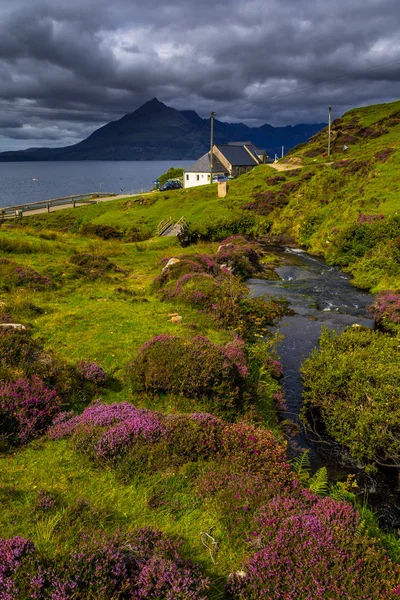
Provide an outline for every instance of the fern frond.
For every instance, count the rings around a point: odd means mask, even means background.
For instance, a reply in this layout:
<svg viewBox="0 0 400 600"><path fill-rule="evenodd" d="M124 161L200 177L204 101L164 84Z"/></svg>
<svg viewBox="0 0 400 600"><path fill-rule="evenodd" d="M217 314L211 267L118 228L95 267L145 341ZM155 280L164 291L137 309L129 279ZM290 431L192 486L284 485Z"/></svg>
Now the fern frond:
<svg viewBox="0 0 400 600"><path fill-rule="evenodd" d="M303 453L295 457L291 462L293 470L297 477L300 482L305 484L309 481L310 477L311 466L309 456L309 450L305 450Z"/></svg>
<svg viewBox="0 0 400 600"><path fill-rule="evenodd" d="M329 485L327 468L324 466L319 469L316 472L311 478L308 486L310 490L319 495L324 496L328 494L329 489Z"/></svg>

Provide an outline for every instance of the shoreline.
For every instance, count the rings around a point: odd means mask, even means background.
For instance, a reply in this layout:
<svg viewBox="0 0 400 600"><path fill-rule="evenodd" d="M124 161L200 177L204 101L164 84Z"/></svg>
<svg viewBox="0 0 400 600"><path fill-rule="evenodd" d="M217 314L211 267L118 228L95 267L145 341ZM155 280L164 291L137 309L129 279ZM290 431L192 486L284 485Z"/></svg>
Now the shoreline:
<svg viewBox="0 0 400 600"><path fill-rule="evenodd" d="M144 193L124 194L109 194L96 198L96 194L78 195L64 198L44 200L37 202L21 204L4 207L0 207L0 224L13 219L34 215L45 214L68 208L77 208L97 203L145 195L153 192L142 192ZM84 201L83 197L87 198ZM38 208L33 207L38 206Z"/></svg>

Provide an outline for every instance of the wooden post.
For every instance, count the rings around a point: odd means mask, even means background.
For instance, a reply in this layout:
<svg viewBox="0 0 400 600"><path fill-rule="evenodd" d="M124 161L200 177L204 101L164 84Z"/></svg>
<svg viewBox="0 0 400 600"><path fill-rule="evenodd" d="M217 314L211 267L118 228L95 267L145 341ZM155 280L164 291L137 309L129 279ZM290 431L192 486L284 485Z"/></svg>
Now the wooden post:
<svg viewBox="0 0 400 600"><path fill-rule="evenodd" d="M227 183L226 181L224 182L218 182L218 198L222 198L226 197L227 193Z"/></svg>
<svg viewBox="0 0 400 600"><path fill-rule="evenodd" d="M333 106L329 105L328 124L328 149L327 153L329 157L330 156L331 144L331 115L332 107Z"/></svg>
<svg viewBox="0 0 400 600"><path fill-rule="evenodd" d="M47 206L47 212L50 213L50 203L48 203Z"/></svg>

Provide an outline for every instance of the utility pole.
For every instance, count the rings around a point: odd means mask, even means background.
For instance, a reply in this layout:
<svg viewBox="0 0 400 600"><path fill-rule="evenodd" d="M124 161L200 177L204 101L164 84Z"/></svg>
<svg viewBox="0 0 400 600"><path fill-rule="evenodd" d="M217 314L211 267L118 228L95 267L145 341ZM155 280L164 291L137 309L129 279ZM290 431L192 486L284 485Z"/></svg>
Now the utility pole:
<svg viewBox="0 0 400 600"><path fill-rule="evenodd" d="M282 146L282 151L281 158L283 158L284 154L284 146Z"/></svg>
<svg viewBox="0 0 400 600"><path fill-rule="evenodd" d="M214 135L214 118L216 113L213 111L211 111L210 122L210 184L212 183L213 175L213 155Z"/></svg>
<svg viewBox="0 0 400 600"><path fill-rule="evenodd" d="M330 156L331 142L331 119L332 107L333 106L329 105L328 125L328 152L327 150L328 157Z"/></svg>

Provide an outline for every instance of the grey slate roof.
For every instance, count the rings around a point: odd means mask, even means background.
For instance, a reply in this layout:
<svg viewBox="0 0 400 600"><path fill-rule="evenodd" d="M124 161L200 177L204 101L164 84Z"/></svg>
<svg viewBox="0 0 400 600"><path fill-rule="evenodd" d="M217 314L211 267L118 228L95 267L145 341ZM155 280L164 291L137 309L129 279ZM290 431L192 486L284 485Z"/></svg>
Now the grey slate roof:
<svg viewBox="0 0 400 600"><path fill-rule="evenodd" d="M250 151L251 152L257 156L263 156L266 152L265 150L256 146L253 142L249 141L245 141L243 142L228 142L229 147L230 146L247 146Z"/></svg>
<svg viewBox="0 0 400 600"><path fill-rule="evenodd" d="M225 145L219 145L215 145L222 154L223 154L233 167L238 166L254 166L259 163L254 159L251 156L243 146Z"/></svg>
<svg viewBox="0 0 400 600"><path fill-rule="evenodd" d="M184 169L184 172L200 172L209 173L211 172L210 167L210 152L208 152L195 162L188 167ZM222 165L215 155L213 157L213 173L226 173L227 169Z"/></svg>

